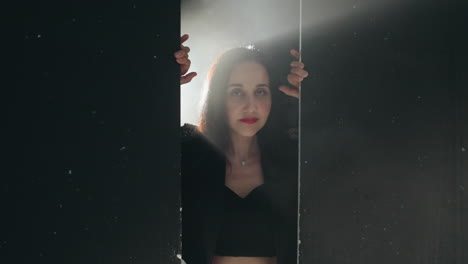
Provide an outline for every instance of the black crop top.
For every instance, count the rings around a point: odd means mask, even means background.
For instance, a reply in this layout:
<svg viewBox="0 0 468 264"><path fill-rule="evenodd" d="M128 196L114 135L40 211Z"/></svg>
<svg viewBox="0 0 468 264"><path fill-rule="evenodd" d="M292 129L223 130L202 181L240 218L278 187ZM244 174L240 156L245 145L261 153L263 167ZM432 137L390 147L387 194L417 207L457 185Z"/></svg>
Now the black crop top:
<svg viewBox="0 0 468 264"><path fill-rule="evenodd" d="M224 185L224 212L216 244L215 255L222 256L268 257L276 256L275 244L272 225L272 213L266 196L264 190L265 184L262 184L250 192L246 197L242 198L228 187Z"/></svg>

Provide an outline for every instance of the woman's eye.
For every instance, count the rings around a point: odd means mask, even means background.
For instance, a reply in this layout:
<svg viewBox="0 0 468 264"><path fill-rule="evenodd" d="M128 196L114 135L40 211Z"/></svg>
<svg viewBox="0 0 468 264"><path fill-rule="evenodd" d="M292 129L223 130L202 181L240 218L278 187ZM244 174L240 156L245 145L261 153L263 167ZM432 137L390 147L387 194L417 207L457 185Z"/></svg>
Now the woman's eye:
<svg viewBox="0 0 468 264"><path fill-rule="evenodd" d="M259 89L261 90L257 90L256 93L257 95L262 96L266 95L268 93L263 89Z"/></svg>
<svg viewBox="0 0 468 264"><path fill-rule="evenodd" d="M231 94L235 96L240 96L242 94L240 90L239 89L235 89L231 91Z"/></svg>

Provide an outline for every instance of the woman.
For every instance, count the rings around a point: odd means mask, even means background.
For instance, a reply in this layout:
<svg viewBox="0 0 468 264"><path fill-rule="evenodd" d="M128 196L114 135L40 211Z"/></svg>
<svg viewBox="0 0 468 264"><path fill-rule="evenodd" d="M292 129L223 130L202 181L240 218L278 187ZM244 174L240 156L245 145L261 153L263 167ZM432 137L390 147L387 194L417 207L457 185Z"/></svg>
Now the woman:
<svg viewBox="0 0 468 264"><path fill-rule="evenodd" d="M267 59L262 53L256 50L244 48L236 48L226 52L214 63L209 74L209 84L198 127L186 123L182 129L182 257L189 264L286 264L295 262L297 238L296 233L296 174L284 164L274 148L280 143L275 122L278 109L274 103L280 91L287 95L299 98L298 85L308 74L304 69L304 64L297 61L291 63L291 71L287 78L292 87L282 85L278 88ZM191 64L188 58L189 48L182 45L189 37L184 34L181 38L181 49L173 55L181 66L181 84L190 82L196 73L187 73ZM299 59L299 52L291 50L292 55Z"/></svg>

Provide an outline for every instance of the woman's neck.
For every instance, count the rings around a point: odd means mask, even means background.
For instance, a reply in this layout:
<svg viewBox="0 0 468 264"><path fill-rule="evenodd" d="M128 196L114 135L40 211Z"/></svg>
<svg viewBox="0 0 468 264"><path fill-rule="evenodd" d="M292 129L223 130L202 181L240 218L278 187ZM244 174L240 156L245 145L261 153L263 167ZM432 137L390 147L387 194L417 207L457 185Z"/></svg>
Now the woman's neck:
<svg viewBox="0 0 468 264"><path fill-rule="evenodd" d="M249 160L255 157L259 154L259 150L257 140L257 136L249 137L243 136L236 134L231 134L231 143L232 141L231 149L227 152L231 159L238 161L244 161Z"/></svg>

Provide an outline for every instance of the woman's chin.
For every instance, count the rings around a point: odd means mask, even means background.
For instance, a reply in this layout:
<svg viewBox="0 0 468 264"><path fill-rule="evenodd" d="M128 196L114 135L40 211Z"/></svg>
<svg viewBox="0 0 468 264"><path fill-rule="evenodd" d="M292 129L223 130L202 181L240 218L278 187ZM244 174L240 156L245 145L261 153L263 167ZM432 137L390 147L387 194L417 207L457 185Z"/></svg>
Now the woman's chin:
<svg viewBox="0 0 468 264"><path fill-rule="evenodd" d="M234 133L242 137L254 137L257 133L259 130L260 129L252 128L250 129L240 129L234 130Z"/></svg>
<svg viewBox="0 0 468 264"><path fill-rule="evenodd" d="M242 134L242 136L247 137L253 137L258 133L256 132L254 133L248 133Z"/></svg>

